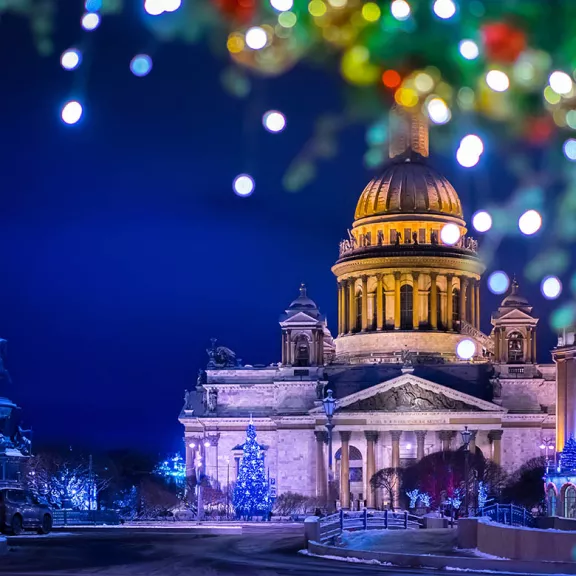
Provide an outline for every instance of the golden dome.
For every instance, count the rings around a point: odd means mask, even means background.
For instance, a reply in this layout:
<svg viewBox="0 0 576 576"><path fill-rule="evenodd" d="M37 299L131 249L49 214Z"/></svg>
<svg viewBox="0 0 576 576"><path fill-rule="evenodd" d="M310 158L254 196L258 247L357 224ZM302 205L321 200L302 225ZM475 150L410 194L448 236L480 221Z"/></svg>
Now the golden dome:
<svg viewBox="0 0 576 576"><path fill-rule="evenodd" d="M411 215L444 215L463 220L463 212L459 198L454 188L447 179L420 158L411 159L406 158L392 162L380 176L375 178L366 186L359 199L355 214L355 220L372 216L402 214Z"/></svg>

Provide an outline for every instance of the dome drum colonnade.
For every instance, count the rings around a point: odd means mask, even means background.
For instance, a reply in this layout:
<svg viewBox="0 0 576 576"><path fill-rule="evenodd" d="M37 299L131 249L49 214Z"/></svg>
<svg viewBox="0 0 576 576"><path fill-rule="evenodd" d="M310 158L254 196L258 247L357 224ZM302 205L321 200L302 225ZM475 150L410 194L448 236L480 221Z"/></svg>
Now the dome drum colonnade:
<svg viewBox="0 0 576 576"><path fill-rule="evenodd" d="M428 124L423 116L396 107L391 114L390 163L382 175L372 180L363 191L358 202L350 238L341 243L339 259L332 269L338 280L338 340L343 353L345 337L352 334L397 331L460 332L465 328L474 332L480 329L480 278L485 268L476 253L476 241L466 237L466 226L458 194L447 180L427 164L428 148ZM442 242L441 231L448 224L457 229L459 236L453 246ZM454 353L451 340L446 345L446 353ZM436 352L442 344L430 347Z"/></svg>

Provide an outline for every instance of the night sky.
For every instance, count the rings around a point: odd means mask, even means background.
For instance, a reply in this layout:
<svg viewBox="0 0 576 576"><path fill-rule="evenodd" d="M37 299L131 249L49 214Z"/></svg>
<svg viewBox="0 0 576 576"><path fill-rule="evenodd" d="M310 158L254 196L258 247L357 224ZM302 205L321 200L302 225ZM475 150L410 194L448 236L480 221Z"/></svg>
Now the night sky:
<svg viewBox="0 0 576 576"><path fill-rule="evenodd" d="M0 188L0 241L2 248L2 278L0 282L0 336L8 340L8 365L13 381L12 389L0 391L22 405L25 424L33 426L37 444L61 444L93 449L125 447L165 452L181 448L182 429L177 420L185 389L194 387L198 369L205 366L210 336L215 337L250 365L280 361L279 315L296 295L303 281L335 330L336 284L330 268L337 257L338 243L352 222L356 200L371 175L363 168L364 134L361 126L343 132L336 160L321 162L315 182L297 194L284 191L280 182L288 165L312 134L314 120L321 112L339 112L343 107L340 78L304 65L277 79L256 81L252 99L242 102L224 93L218 78L226 61L213 58L206 45L160 44L142 27L137 14L104 18L102 26L89 37L79 27L81 1L76 10L60 17L52 57L38 57L25 21L7 16L0 24L0 141L2 182ZM515 185L488 143L480 167L470 172L458 167L452 156L432 159L458 189L468 221L474 210L510 194ZM525 260L537 250L538 238L505 241L489 268L521 273ZM536 285L523 287L542 319L539 335L539 360L550 361L548 350L556 343L545 318L552 304L543 300ZM92 41L82 68L72 73L60 69L59 54L82 38ZM84 101L85 119L76 127L67 127L59 121L60 105L72 95ZM282 135L270 135L261 128L260 115L270 107L284 111L290 124ZM244 200L234 196L230 185L235 175L246 171L254 175L257 185L254 195ZM128 69L130 58L144 50L154 57L154 71L146 78L135 78ZM502 298L491 295L482 285L482 327L489 331L489 314ZM472 185L475 178L487 184L481 189Z"/></svg>

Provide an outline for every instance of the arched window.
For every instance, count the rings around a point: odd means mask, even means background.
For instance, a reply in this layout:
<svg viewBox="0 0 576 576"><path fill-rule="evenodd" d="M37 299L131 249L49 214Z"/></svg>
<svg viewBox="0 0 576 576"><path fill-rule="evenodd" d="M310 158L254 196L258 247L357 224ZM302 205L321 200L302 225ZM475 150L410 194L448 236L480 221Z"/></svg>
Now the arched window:
<svg viewBox="0 0 576 576"><path fill-rule="evenodd" d="M512 363L516 363L523 362L524 357L523 348L523 336L518 332L512 332L508 338L508 361Z"/></svg>
<svg viewBox="0 0 576 576"><path fill-rule="evenodd" d="M556 509L557 497L556 490L554 485L548 485L546 493L546 497L547 513L548 516L556 516Z"/></svg>
<svg viewBox="0 0 576 576"><path fill-rule="evenodd" d="M568 485L564 491L564 516L567 518L576 518L576 487L572 485Z"/></svg>
<svg viewBox="0 0 576 576"><path fill-rule="evenodd" d="M452 294L452 320L453 324L460 320L460 292L458 288L454 288Z"/></svg>
<svg viewBox="0 0 576 576"><path fill-rule="evenodd" d="M356 331L360 331L362 327L362 306L363 296L361 291L359 291L356 295Z"/></svg>
<svg viewBox="0 0 576 576"><path fill-rule="evenodd" d="M413 328L413 290L412 286L408 284L401 285L400 294L401 329L409 329Z"/></svg>
<svg viewBox="0 0 576 576"><path fill-rule="evenodd" d="M437 316L436 323L439 330L442 326L441 300L441 293L439 287L437 287L437 301L436 305L437 311ZM431 313L432 315L431 296L431 289L428 293L428 321L431 326L432 322L432 318Z"/></svg>
<svg viewBox="0 0 576 576"><path fill-rule="evenodd" d="M296 337L295 346L295 366L305 367L310 365L310 347L308 339L305 334L300 334Z"/></svg>

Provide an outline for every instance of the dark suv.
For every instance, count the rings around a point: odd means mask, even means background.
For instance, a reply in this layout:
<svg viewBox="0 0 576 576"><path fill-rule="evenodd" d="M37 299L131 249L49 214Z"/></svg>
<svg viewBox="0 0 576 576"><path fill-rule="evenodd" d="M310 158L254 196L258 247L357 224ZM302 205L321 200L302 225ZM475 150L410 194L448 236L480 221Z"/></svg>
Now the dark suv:
<svg viewBox="0 0 576 576"><path fill-rule="evenodd" d="M0 532L16 535L20 534L24 530L32 529L36 530L41 534L46 534L50 532L52 528L52 511L49 505L41 502L30 492L26 490L18 488L0 488Z"/></svg>

